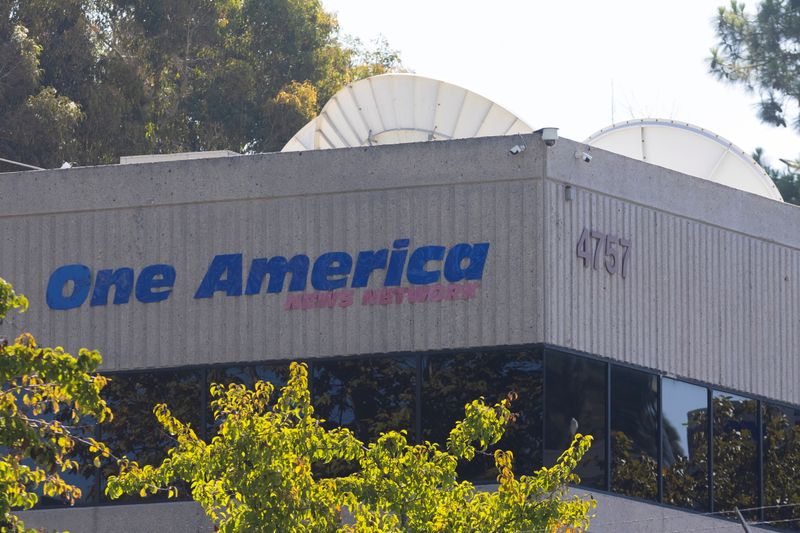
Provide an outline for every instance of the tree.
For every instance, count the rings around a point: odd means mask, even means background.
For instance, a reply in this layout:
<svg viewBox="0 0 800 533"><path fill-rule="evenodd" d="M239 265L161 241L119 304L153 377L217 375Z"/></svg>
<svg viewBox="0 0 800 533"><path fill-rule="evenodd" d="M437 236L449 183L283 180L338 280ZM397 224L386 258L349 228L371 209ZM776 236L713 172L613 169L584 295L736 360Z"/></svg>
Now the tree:
<svg viewBox="0 0 800 533"><path fill-rule="evenodd" d="M84 164L113 163L121 155L199 150L228 149L245 152L278 150L341 87L353 80L399 68L399 56L382 40L369 49L357 41L340 38L336 17L324 11L319 0L103 0L11 0L0 11L0 87L0 155L43 166L58 166L65 160Z"/></svg>
<svg viewBox="0 0 800 533"><path fill-rule="evenodd" d="M733 0L728 7L720 7L716 20L717 47L713 48L710 60L710 71L722 80L743 86L759 95L758 117L764 122L781 127L790 127L800 133L800 32L800 4L795 0L763 0L756 9L755 15L746 14L744 4ZM788 169L783 171L770 167L763 159L763 150L757 147L754 157L762 166L778 188L786 202L800 205L800 175L796 172L800 164L796 161L787 161Z"/></svg>
<svg viewBox="0 0 800 533"><path fill-rule="evenodd" d="M58 159L65 160L71 159L76 153L77 144L74 137L83 115L78 105L67 97L60 95L53 87L42 85L40 62L42 47L30 36L27 27L12 23L0 7L0 156L16 160L22 160L33 165L49 164L54 165ZM44 154L52 154L53 158L47 159Z"/></svg>
<svg viewBox="0 0 800 533"><path fill-rule="evenodd" d="M797 482L800 465L800 412L796 409L767 405L763 414L764 440L764 505L769 506L765 511L765 519L770 520L780 520L781 527L800 531L800 486Z"/></svg>
<svg viewBox="0 0 800 533"><path fill-rule="evenodd" d="M88 416L99 423L111 418L111 411L99 394L106 383L106 378L93 374L102 360L98 352L82 349L76 358L59 348L39 348L31 334L25 333L10 344L4 339L0 340L0 488L0 528L4 531L24 531L24 524L11 510L32 508L38 500L37 490L50 497L60 497L72 504L81 494L80 489L66 482L61 476L80 467L73 455L77 446L85 446L95 465L99 467L100 457L110 457L109 448L91 437L83 435L82 424ZM0 322L10 310L24 311L29 303L23 296L17 295L10 284L0 278Z"/></svg>
<svg viewBox="0 0 800 533"><path fill-rule="evenodd" d="M754 160L759 163L775 184L782 196L784 201L796 205L800 205L800 174L798 174L799 167L797 162L785 160L781 161L786 164L786 169L782 170L771 166L764 159L764 153L762 148L756 148L753 154Z"/></svg>
<svg viewBox="0 0 800 533"><path fill-rule="evenodd" d="M479 493L470 482L459 481L456 470L459 460L470 460L498 441L513 418L510 398L489 407L481 398L466 405L465 416L450 433L445 450L433 443L409 444L405 430L382 433L373 443L364 444L347 428L326 429L311 405L306 365L292 363L288 383L274 401L272 384L258 381L252 390L238 384L211 386L213 414L220 427L209 443L198 438L193 428L173 417L165 404L156 405L154 412L162 426L176 437L177 444L159 466L144 466L122 460L120 476L109 478L106 491L113 499L135 491L142 495L164 491L176 496L175 480L190 484L193 498L200 503L220 531L373 531L488 531L555 530L568 527L587 527L594 500L565 497L565 484L578 481L573 470L590 445L591 437L578 435L553 468L543 468L528 476L515 477L511 452L494 451L498 490ZM355 472L337 477L319 477L314 466L339 460L353 463Z"/></svg>
<svg viewBox="0 0 800 533"><path fill-rule="evenodd" d="M760 94L759 115L763 121L778 126L791 127L800 133L800 115L797 108L800 103L800 50L800 11L796 0L763 0L758 6L754 16L748 15L743 4L733 0L729 7L719 7L716 28L718 44L712 51L710 62L711 71L721 79L744 86Z"/></svg>

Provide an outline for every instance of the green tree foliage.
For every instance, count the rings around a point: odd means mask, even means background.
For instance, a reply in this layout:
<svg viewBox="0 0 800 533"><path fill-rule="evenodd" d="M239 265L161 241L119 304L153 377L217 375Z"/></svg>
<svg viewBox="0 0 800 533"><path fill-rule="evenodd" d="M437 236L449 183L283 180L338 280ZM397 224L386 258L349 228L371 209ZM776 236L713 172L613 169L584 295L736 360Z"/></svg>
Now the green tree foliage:
<svg viewBox="0 0 800 533"><path fill-rule="evenodd" d="M713 460L714 500L715 510L731 510L735 507L742 509L758 507L758 482L757 477L758 439L756 422L758 403L754 400L738 400L725 395L719 396L713 397Z"/></svg>
<svg viewBox="0 0 800 533"><path fill-rule="evenodd" d="M800 172L800 164L794 161L782 160L786 166L785 170L773 167L764 160L764 153L762 148L756 148L752 156L762 167L775 184L782 196L785 202L800 205Z"/></svg>
<svg viewBox="0 0 800 533"><path fill-rule="evenodd" d="M766 510L766 519L771 520L795 520L788 522L782 522L782 526L800 531L800 483L797 482L800 469L800 425L794 417L787 416L791 410L769 406L765 411L763 420L764 432L764 463L765 467L764 486L764 505L772 507Z"/></svg>
<svg viewBox="0 0 800 533"><path fill-rule="evenodd" d="M11 344L0 338L0 491L0 531L25 531L24 523L10 512L14 509L29 509L38 502L37 490L50 497L60 497L72 504L81 495L80 490L66 482L60 474L78 470L79 466L73 455L77 446L84 446L97 466L101 457L110 457L106 446L90 437L81 436L81 422L87 417L100 422L111 418L111 411L99 394L107 382L104 377L92 373L102 361L98 352L82 349L76 358L59 348L39 348L31 334L23 334ZM16 309L24 311L27 307L27 300L14 292L11 285L0 278L0 322L6 317L7 312Z"/></svg>
<svg viewBox="0 0 800 533"><path fill-rule="evenodd" d="M578 480L573 470L590 445L591 437L578 435L553 468L543 468L528 476L514 476L512 453L499 450L493 453L499 487L496 491L477 491L471 483L458 480L456 468L460 460L471 460L498 441L513 418L508 398L491 407L479 399L465 406L466 415L450 433L445 450L432 443L410 444L405 431L388 431L369 444L359 441L348 428L325 429L324 420L316 418L311 404L306 365L292 363L288 384L274 400L272 384L259 381L252 390L238 384L211 386L212 406L219 430L209 443L198 438L194 429L173 417L165 404L157 405L153 411L161 424L178 442L159 466L143 466L122 460L120 476L109 478L106 492L114 499L125 493L147 494L165 490L176 496L175 480L190 484L193 498L201 504L220 531L396 532L557 530L565 527L588 527L588 515L595 501L565 497L565 485ZM314 468L337 460L353 463L355 472L337 477L320 477Z"/></svg>
<svg viewBox="0 0 800 533"><path fill-rule="evenodd" d="M673 449L679 451L670 463L663 466L664 488L663 502L670 504L688 508L703 509L708 507L708 470L709 466L708 453L708 418L707 409L703 408L689 412L687 421L688 435L687 449L683 450L677 440L672 445ZM674 428L670 433L676 433ZM714 436L718 439L719 435Z"/></svg>
<svg viewBox="0 0 800 533"><path fill-rule="evenodd" d="M612 488L627 495L648 499L652 499L657 493L658 476L657 462L652 456L645 452L635 453L633 440L622 431L613 431L611 436L612 454Z"/></svg>
<svg viewBox="0 0 800 533"><path fill-rule="evenodd" d="M800 133L800 6L796 0L763 0L758 4L754 15L748 14L743 3L733 0L728 7L720 7L716 20L717 46L713 48L710 60L710 69L719 79L743 86L759 95L758 115L763 122L781 127L790 127ZM800 176L797 172L800 165L797 161L788 162L789 169L781 171L764 163L761 149L757 149L755 157L774 181L786 202L800 205Z"/></svg>
<svg viewBox="0 0 800 533"><path fill-rule="evenodd" d="M0 155L32 164L53 167L66 160L84 164L113 163L120 155L218 149L245 151L270 151L279 149L342 86L355 79L399 68L399 57L381 40L368 49L358 41L343 42L334 16L324 11L319 0L13 0L0 5Z"/></svg>
<svg viewBox="0 0 800 533"><path fill-rule="evenodd" d="M51 86L43 85L40 64L42 48L30 35L27 27L14 23L0 11L0 85L0 156L17 160L23 160L29 164L38 165L46 164L55 165L59 158L68 159L74 157L77 147L75 135L83 115L78 105L67 97L61 95Z"/></svg>
<svg viewBox="0 0 800 533"><path fill-rule="evenodd" d="M800 31L800 10L795 0L762 0L757 6L755 15L746 14L744 4L733 0L728 7L720 7L716 21L717 47L713 48L710 63L711 71L723 80L742 85L758 93L760 97L759 116L765 122L779 126L790 126L800 133L800 115L797 108L800 103Z"/></svg>

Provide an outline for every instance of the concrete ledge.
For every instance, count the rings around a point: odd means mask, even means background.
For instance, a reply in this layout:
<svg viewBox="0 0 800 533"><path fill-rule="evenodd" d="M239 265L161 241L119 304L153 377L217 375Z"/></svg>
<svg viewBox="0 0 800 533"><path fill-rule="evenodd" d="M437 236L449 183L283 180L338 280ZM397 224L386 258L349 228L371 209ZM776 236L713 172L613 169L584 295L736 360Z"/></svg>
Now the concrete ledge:
<svg viewBox="0 0 800 533"><path fill-rule="evenodd" d="M173 533L213 532L213 527L198 504L191 502L139 504L29 511L19 514L29 528L38 528L68 530L74 533L116 533L162 531ZM697 513L687 512L664 506L646 503L632 499L578 489L572 489L571 494L594 497L598 505L590 525L590 533L632 533L636 532L669 533L690 531L739 532L744 531L739 523ZM483 486L479 490L494 490L495 486ZM751 526L752 531L772 531L765 529Z"/></svg>
<svg viewBox="0 0 800 533"><path fill-rule="evenodd" d="M200 506L193 502L159 503L137 504L36 510L19 513L28 528L51 530L65 530L75 533L125 533L166 531L170 533L204 533L213 531L213 527Z"/></svg>
<svg viewBox="0 0 800 533"><path fill-rule="evenodd" d="M594 517L590 524L590 533L637 533L641 532L658 533L672 533L696 531L709 531L725 533L743 532L743 528L740 523L718 517L683 511L679 509L660 505L645 503L637 500L615 496L606 493L588 492L584 490L575 489L571 493L592 496L598 503ZM767 529L750 526L751 531L772 531Z"/></svg>

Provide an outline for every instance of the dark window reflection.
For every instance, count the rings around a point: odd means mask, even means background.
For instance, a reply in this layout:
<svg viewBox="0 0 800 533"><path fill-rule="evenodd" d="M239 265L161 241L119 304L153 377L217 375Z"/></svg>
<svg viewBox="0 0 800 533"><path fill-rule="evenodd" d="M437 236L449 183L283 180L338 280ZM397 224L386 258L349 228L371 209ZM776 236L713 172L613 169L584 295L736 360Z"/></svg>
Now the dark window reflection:
<svg viewBox="0 0 800 533"><path fill-rule="evenodd" d="M96 504L99 498L99 483L97 471L93 463L94 454L89 453L88 446L76 441L73 451L68 455L68 459L78 461L78 470L71 470L67 472L58 472L60 476L66 483L75 486L81 490L81 497L74 502L76 506ZM91 437L96 439L95 430L95 421L93 417L86 417L82 419L79 425L74 425L71 419L71 410L67 409L60 411L55 417L49 409L36 417L47 421L56 420L69 427L73 436L84 439ZM44 495L43 488L40 484L35 491L39 498L37 506L48 507L66 506L70 504L60 498L55 498ZM26 459L23 463L34 469L35 463ZM29 411L28 407L20 406L23 411ZM33 417L32 412L28 415Z"/></svg>
<svg viewBox="0 0 800 533"><path fill-rule="evenodd" d="M313 366L313 402L317 416L327 420L328 427L346 427L351 429L360 440L372 441L381 433L393 430L406 430L413 441L415 398L416 359L411 356L360 359L350 359L315 362Z"/></svg>
<svg viewBox="0 0 800 533"><path fill-rule="evenodd" d="M708 443L707 439L708 417L708 392L706 388L667 378L662 378L662 391L663 429L662 437L663 455L663 503L691 509L704 510L708 509Z"/></svg>
<svg viewBox="0 0 800 533"><path fill-rule="evenodd" d="M263 381L271 383L275 388L271 398L273 402L279 397L281 388L287 384L289 375L289 365L286 363L276 364L241 365L211 368L208 372L208 387L213 383L227 385L235 383L245 385L248 389L252 389L256 381ZM213 412L210 404L213 399L208 393L208 406L206 414L206 424L209 438L214 435L222 421L214 421Z"/></svg>
<svg viewBox="0 0 800 533"><path fill-rule="evenodd" d="M407 430L409 442L414 440L416 373L416 358L412 356L395 357L364 358L314 362L312 376L312 396L316 416L326 420L327 428L346 427L352 430L358 438L365 442L374 441L382 432ZM339 460L328 464L317 464L314 470L321 476L338 476L351 474L356 466Z"/></svg>
<svg viewBox="0 0 800 533"><path fill-rule="evenodd" d="M781 521L774 524L781 529L800 530L800 409L766 404L763 415L764 473L764 493L765 521Z"/></svg>
<svg viewBox="0 0 800 533"><path fill-rule="evenodd" d="M166 451L175 445L175 440L161 427L153 413L153 407L159 403L166 403L173 415L183 422L188 423L197 431L200 427L202 406L201 401L202 374L198 371L160 371L147 373L128 373L111 375L109 383L104 390L104 395L114 414L114 421L100 425L102 440L116 453L124 453L130 459L143 464L158 465L166 456ZM118 473L116 465L107 465L103 471L104 477ZM122 496L121 501L139 501L139 496ZM187 496L186 486L178 486L181 496ZM166 497L159 494L153 498Z"/></svg>
<svg viewBox="0 0 800 533"><path fill-rule="evenodd" d="M508 353L472 353L424 356L423 361L423 400L422 407L423 439L445 445L447 437L457 421L464 418L464 405L483 396L488 404L493 404L507 396L509 392L515 392L518 398L511 404L511 411L518 414L517 420L509 426L503 437L488 453L495 449L511 450L514 454L516 475L529 474L541 465L542 389L542 364L540 350ZM492 456L479 455L472 461L461 466L459 472L462 477L475 481L495 481L497 474Z"/></svg>
<svg viewBox="0 0 800 533"><path fill-rule="evenodd" d="M613 491L630 496L653 500L657 498L658 414L658 381L655 375L623 367L611 366L611 422L612 472L611 487Z"/></svg>
<svg viewBox="0 0 800 533"><path fill-rule="evenodd" d="M714 511L733 510L734 507L743 508L758 507L758 492L757 465L758 455L756 415L757 411L757 401L726 393L714 392L713 399L713 455Z"/></svg>
<svg viewBox="0 0 800 533"><path fill-rule="evenodd" d="M575 433L593 435L593 445L576 469L576 473L580 476L582 485L604 489L606 485L606 464L605 457L607 388L606 390L607 367L605 363L585 358L548 350L546 358L546 423L545 464L551 466L570 444Z"/></svg>

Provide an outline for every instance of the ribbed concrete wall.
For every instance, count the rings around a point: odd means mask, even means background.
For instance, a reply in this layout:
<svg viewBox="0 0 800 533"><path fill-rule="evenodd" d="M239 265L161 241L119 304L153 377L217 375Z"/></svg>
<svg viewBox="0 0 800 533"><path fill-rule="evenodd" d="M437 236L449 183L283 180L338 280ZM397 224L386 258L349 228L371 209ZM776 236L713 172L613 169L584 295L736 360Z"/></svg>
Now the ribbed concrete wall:
<svg viewBox="0 0 800 533"><path fill-rule="evenodd" d="M541 338L541 304L536 233L541 226L541 180L483 176L483 182L458 183L465 171L455 167L448 183L408 187L399 179L374 190L295 195L285 189L271 188L268 197L216 200L222 192L200 193L180 204L136 206L133 198L113 209L71 210L66 203L64 211L0 217L3 248L19 252L0 256L0 272L31 299L31 311L10 323L14 329L30 328L43 344L60 343L73 351L82 345L98 349L104 356L106 369L145 368L196 364L529 343ZM411 246L490 242L489 255L477 297L469 300L362 306L358 294L352 307L285 311L282 307L288 293L230 297L218 292L211 300L192 298L215 254L244 253L245 277L252 258L306 254L312 259L327 251L347 251L354 259L359 251L391 248L393 240L411 238ZM136 274L147 264L166 263L174 266L178 276L172 294L167 301L90 307L88 302L76 309L56 311L45 306L45 287L50 274L60 265L82 263L96 270L131 266ZM206 184L217 186L217 177L191 174L192 165L143 165L105 169L113 180L121 173L132 174L129 187L143 187L151 181L173 180L175 189L190 185L202 191ZM354 152L330 152L336 170L350 167L351 180L371 182L366 175L377 171L354 158ZM240 158L229 171L247 175L255 164L267 177L274 169L265 158ZM94 192L86 181L74 180L78 190L68 191L77 205ZM383 272L374 272L370 287L382 287ZM405 172L396 160L386 172ZM406 155L398 153L399 162L410 163ZM325 161L323 172L331 172L331 161ZM109 203L116 191L106 190ZM448 162L437 159L437 168ZM315 176L324 184L325 174ZM53 194L65 194L59 186Z"/></svg>
<svg viewBox="0 0 800 533"><path fill-rule="evenodd" d="M498 138L454 142L185 162L11 174L0 177L0 193L9 200L0 219L0 245L0 273L31 298L31 311L0 326L0 334L12 335L26 327L44 343L101 349L108 369L144 368L206 363L547 342L746 392L799 404L800 296L800 209L599 151L588 165L572 156L579 145L563 139L550 149L531 139L527 151L515 156L508 153L508 139ZM386 247L407 236L414 246L488 241L491 246L482 286L476 300L283 312L285 293L197 300L192 297L215 254L243 253L246 267L252 258L304 253L313 258L323 252L341 250L349 253ZM76 261L97 269L167 263L176 267L177 283L168 301L52 311L44 305L45 284L54 268ZM631 239L629 278L583 267L574 250L583 227ZM574 187L574 200L565 200L564 185ZM380 273L371 286L381 286Z"/></svg>
<svg viewBox="0 0 800 533"><path fill-rule="evenodd" d="M601 152L593 159L616 169L601 176L576 162L572 172L553 172L555 179L545 181L545 270L545 341L551 343L735 390L800 404L800 390L796 387L800 374L800 249L784 232L797 222L798 208L757 198L742 204L741 192L673 174L650 182L650 205L642 205L633 197L644 194L631 177L647 181L648 173L663 174L663 170L643 165L631 165L630 172L620 172L620 168L631 163ZM609 274L604 267L586 269L577 254L577 244L584 228L628 238L631 242L628 278ZM687 212L686 203L670 179L687 180L708 208ZM775 221L771 237L785 242L767 242L763 219ZM607 182L614 180L618 189L608 192ZM568 201L565 186L572 187L573 199ZM719 226L725 220L733 229ZM791 216L776 217L782 212Z"/></svg>
<svg viewBox="0 0 800 533"><path fill-rule="evenodd" d="M520 139L499 138L296 154L278 154L218 160L0 175L3 211L0 215L0 274L31 298L31 312L0 325L0 334L11 335L28 328L44 343L101 349L108 369L145 368L189 364L547 342L769 398L800 404L800 338L800 210L600 151L588 165L573 156L585 146L563 139L550 149L531 136L526 151L514 157L507 150ZM482 286L476 300L283 312L284 294L196 299L192 297L213 255L242 252L245 259L303 253L313 258L323 252L379 249L406 236L413 245L489 242L491 247ZM98 268L141 267L154 263L172 263L178 274L172 296L164 302L51 311L44 304L44 289L52 269L75 261ZM66 526L88 531L147 531L140 519L169 517L175 531L207 526L196 505L152 505L27 512L31 525ZM665 531L717 526L718 521L602 494L602 513L596 522L598 531ZM576 256L577 240L584 227L629 238L632 243L628 278L584 267ZM564 185L574 187L574 199L566 201ZM641 520L621 525L616 516Z"/></svg>
<svg viewBox="0 0 800 533"><path fill-rule="evenodd" d="M173 502L159 503L112 505L92 507L36 510L19 513L27 528L45 531L69 531L75 533L144 533L168 531L172 533L211 533L215 528L206 516L201 506L193 502Z"/></svg>
<svg viewBox="0 0 800 533"><path fill-rule="evenodd" d="M102 533L153 532L165 530L165 524L169 524L169 533L205 533L213 531L213 527L198 504L190 502L173 502L138 505L121 505L86 508L40 510L20 513L28 528L57 528L78 533L83 532ZM598 504L590 524L590 532L595 533L680 533L706 531L737 533L743 531L740 523L702 515L601 493L588 493L580 489L572 489L572 494L594 498ZM769 531L762 528L750 526L751 531Z"/></svg>

